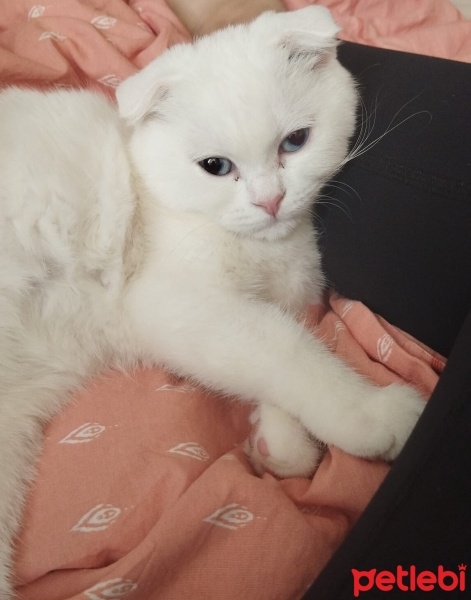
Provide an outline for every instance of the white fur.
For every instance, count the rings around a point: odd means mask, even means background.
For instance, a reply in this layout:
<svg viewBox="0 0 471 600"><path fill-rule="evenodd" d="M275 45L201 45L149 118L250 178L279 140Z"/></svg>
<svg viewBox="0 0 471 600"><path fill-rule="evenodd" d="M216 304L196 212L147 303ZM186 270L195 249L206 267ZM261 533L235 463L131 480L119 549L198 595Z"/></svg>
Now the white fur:
<svg viewBox="0 0 471 600"><path fill-rule="evenodd" d="M10 598L11 544L19 526L26 483L34 476L33 461L40 448L42 425L65 404L67 393L104 367L132 368L138 361L164 365L217 390L259 402L259 428L272 452L269 460L249 449L258 468L266 466L282 475L307 474L316 466L317 454L311 436L359 455L392 459L400 451L423 407L415 391L394 385L382 390L370 385L335 358L297 322L296 316L308 303L319 300L323 281L310 211L317 192L344 159L354 124L356 96L351 78L335 59L335 25L325 8L311 7L290 14L264 14L248 26L233 27L189 45L174 47L118 89L119 114L105 99L84 91L39 92L11 89L0 96L0 598ZM310 140L297 153L279 154L278 147L287 134L311 126ZM211 156L228 157L237 167L223 178L207 174L197 162ZM275 219L259 205L276 194L285 194Z"/></svg>

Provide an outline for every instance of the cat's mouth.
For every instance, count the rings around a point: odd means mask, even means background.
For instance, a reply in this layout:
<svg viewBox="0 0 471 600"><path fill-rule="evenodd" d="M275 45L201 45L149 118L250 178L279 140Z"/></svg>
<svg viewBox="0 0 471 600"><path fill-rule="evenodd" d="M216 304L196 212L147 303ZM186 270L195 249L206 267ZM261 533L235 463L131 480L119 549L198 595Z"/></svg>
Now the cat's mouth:
<svg viewBox="0 0 471 600"><path fill-rule="evenodd" d="M233 232L241 236L270 241L275 241L283 238L289 235L300 223L300 216L271 216L267 215L266 218L257 222L252 222L245 224L239 224L235 227L229 227Z"/></svg>

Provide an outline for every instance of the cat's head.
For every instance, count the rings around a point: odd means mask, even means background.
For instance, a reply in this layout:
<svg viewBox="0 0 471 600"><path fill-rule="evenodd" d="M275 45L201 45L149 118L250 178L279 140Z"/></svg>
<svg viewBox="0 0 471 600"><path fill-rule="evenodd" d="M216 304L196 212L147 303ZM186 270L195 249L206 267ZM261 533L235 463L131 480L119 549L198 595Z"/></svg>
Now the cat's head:
<svg viewBox="0 0 471 600"><path fill-rule="evenodd" d="M146 187L156 200L177 211L197 213L239 235L270 239L282 238L309 213L315 198L323 184L336 170L346 155L349 138L353 134L356 106L356 93L352 78L336 60L336 35L338 28L325 7L311 6L291 13L266 13L248 25L230 27L198 40L194 44L175 46L119 86L117 96L120 114L132 129L131 150L136 167Z"/></svg>

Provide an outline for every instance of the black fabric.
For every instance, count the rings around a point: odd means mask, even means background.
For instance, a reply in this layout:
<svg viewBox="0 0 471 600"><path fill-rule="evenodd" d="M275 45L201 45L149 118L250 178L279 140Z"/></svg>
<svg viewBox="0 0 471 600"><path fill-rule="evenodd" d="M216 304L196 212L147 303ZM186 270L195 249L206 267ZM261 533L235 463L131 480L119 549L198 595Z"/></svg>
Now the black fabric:
<svg viewBox="0 0 471 600"><path fill-rule="evenodd" d="M346 43L339 48L339 59L359 80L359 89L368 115L365 126L372 129L367 143L381 137L379 142L362 155L348 163L323 194L334 200L327 200L318 207L318 219L325 270L330 283L347 297L361 300L372 310L446 356L450 350L471 304L471 65Z"/></svg>
<svg viewBox="0 0 471 600"><path fill-rule="evenodd" d="M398 566L436 572L439 565L458 574L458 564L467 564L466 591L443 591L437 586L431 591L380 590L374 586L357 597L366 600L426 597L440 599L471 597L471 326L471 65L344 43L340 51L341 60L360 81L360 89L369 113L377 106L372 140L383 133L398 110L394 123L419 113L392 131L364 155L348 163L326 194L334 199L320 207L317 221L320 226L325 269L330 282L345 296L361 300L374 311L443 354L449 356L448 365L417 426L386 479L353 530L303 598L307 600L351 600L354 596L352 569L396 572Z"/></svg>

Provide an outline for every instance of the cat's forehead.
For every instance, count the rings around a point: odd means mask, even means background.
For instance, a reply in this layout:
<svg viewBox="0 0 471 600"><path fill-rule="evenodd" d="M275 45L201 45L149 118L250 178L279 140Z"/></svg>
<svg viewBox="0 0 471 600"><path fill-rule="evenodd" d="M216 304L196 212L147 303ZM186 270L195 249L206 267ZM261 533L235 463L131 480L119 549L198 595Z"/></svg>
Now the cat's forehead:
<svg viewBox="0 0 471 600"><path fill-rule="evenodd" d="M264 37L249 35L249 30L241 28L230 28L215 35L200 39L192 45L180 47L180 51L173 56L172 66L176 76L183 75L183 79L196 88L209 87L219 95L233 98L239 102L245 100L255 102L271 96L277 90L283 93L286 86L308 84L307 74L298 72L290 65L289 54L282 46Z"/></svg>
<svg viewBox="0 0 471 600"><path fill-rule="evenodd" d="M269 144L270 140L289 133L297 128L308 126L315 117L316 105L314 89L316 85L315 75L290 64L288 53L275 45L250 36L230 35L230 31L220 36L203 39L192 47L183 48L175 56L172 66L179 81L170 92L169 104L181 117L185 115L193 122L195 133L215 142L219 139L226 141L229 136L235 146L239 142L246 147L248 142ZM235 34L245 33L236 29Z"/></svg>
<svg viewBox="0 0 471 600"><path fill-rule="evenodd" d="M122 83L117 90L117 99L121 117L130 125L139 124L145 117L154 116L175 120L178 116L183 120L192 118L200 123L200 128L223 126L224 119L230 119L235 127L243 128L252 121L269 128L286 121L309 119L325 101L326 89L322 84L326 79L326 73L339 74L335 63L335 33L339 30L324 7L313 6L287 13L265 13L250 24L230 27L198 40L192 45L180 44L170 49L138 73Z"/></svg>

